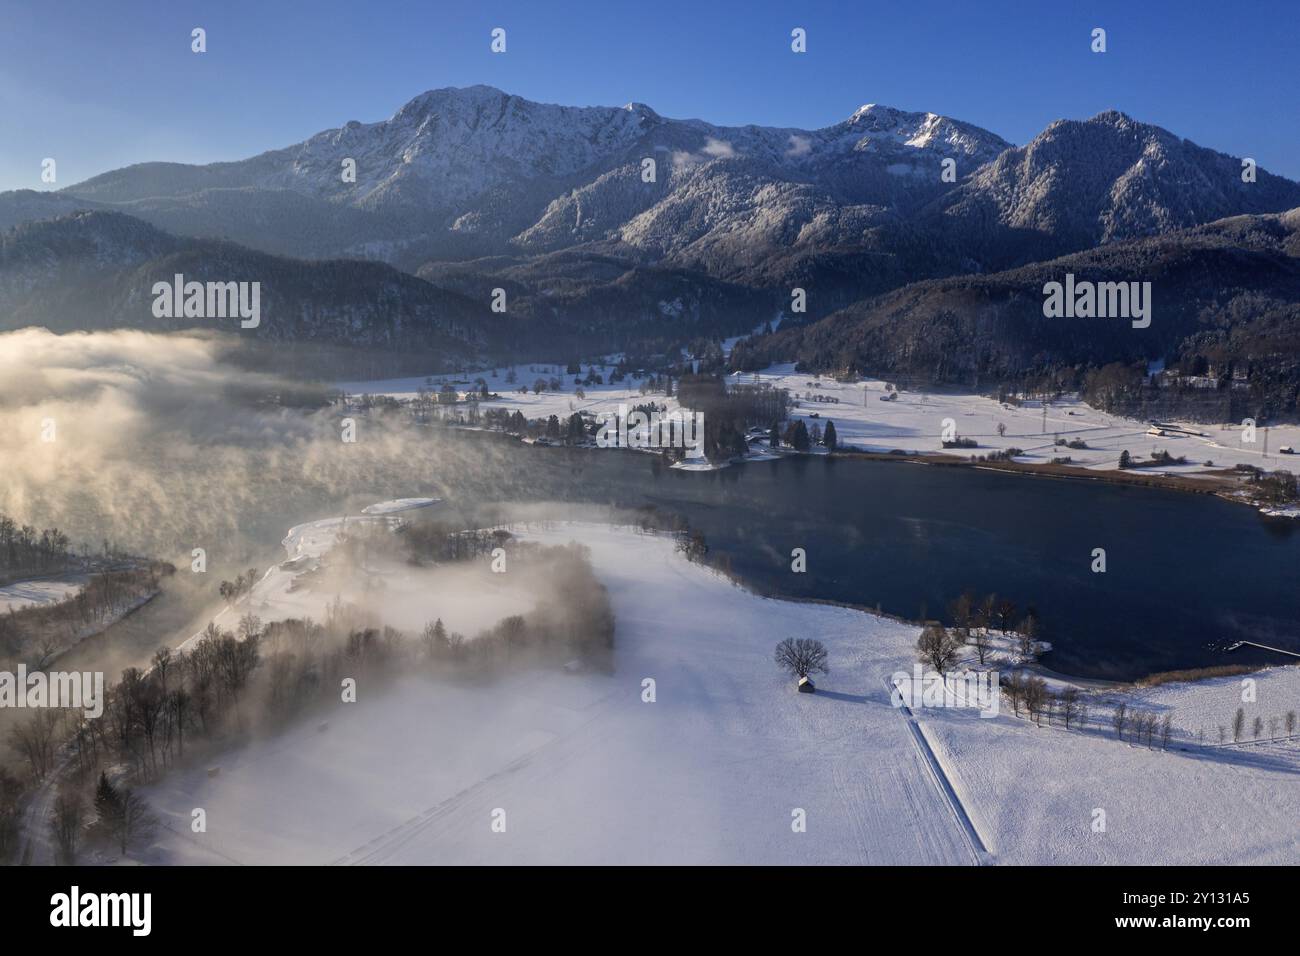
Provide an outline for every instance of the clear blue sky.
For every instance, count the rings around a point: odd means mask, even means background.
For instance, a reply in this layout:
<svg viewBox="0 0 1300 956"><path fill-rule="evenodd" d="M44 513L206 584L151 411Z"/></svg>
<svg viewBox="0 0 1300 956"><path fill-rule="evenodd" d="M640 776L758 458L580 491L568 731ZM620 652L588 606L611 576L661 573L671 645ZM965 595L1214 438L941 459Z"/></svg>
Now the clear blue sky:
<svg viewBox="0 0 1300 956"><path fill-rule="evenodd" d="M1087 117L1111 106L1217 150L1254 157L1265 168L1300 180L1300 2L1180 0L1097 2L990 0L814 3L588 0L569 3L426 2L247 0L0 0L0 188L42 188L39 163L47 155L58 160L58 187L128 163L150 160L197 162L242 158L354 120L378 121L425 89L486 83L532 99L576 105L646 103L665 115L726 123L818 127L836 122L867 101L941 113L981 125L1016 143L1026 142L1054 118ZM808 30L809 53L791 54L788 35L796 25ZM208 53L190 53L190 30L199 25L208 31ZM1090 53L1090 30L1099 25L1108 31L1108 53ZM508 53L489 53L489 30L507 29Z"/></svg>

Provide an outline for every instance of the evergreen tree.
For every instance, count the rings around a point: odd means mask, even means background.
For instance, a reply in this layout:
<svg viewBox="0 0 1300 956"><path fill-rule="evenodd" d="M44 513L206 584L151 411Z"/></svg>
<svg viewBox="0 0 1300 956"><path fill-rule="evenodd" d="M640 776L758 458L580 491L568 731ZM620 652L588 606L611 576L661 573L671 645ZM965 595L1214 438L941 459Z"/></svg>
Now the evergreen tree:
<svg viewBox="0 0 1300 956"><path fill-rule="evenodd" d="M823 436L822 444L830 451L835 451L838 446L838 442L836 430L833 421L827 420Z"/></svg>
<svg viewBox="0 0 1300 956"><path fill-rule="evenodd" d="M96 789L94 801L98 822L111 832L115 829L122 813L123 805L121 795L108 779L105 772L101 772L101 777Z"/></svg>
<svg viewBox="0 0 1300 956"><path fill-rule="evenodd" d="M795 424L791 438L790 443L795 450L801 452L807 452L810 447L810 440L808 430L804 421L800 420Z"/></svg>
<svg viewBox="0 0 1300 956"><path fill-rule="evenodd" d="M575 412L570 417L567 424L567 440L571 442L578 442L582 441L586 434L585 426L581 414Z"/></svg>

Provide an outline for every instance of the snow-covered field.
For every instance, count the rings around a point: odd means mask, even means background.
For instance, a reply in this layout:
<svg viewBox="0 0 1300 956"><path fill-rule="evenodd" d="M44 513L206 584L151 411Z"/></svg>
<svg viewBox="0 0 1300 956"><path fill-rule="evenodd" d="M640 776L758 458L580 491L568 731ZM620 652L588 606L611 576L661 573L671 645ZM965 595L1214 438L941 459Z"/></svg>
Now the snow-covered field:
<svg viewBox="0 0 1300 956"><path fill-rule="evenodd" d="M578 410L598 415L604 412L616 412L620 404L632 406L653 401L671 410L678 407L676 398L665 398L662 392L643 394L640 389L640 379L630 377L617 385L608 384L609 377L616 370L614 365L582 364L582 378L593 368L606 381L604 385L576 386L573 375L565 374L565 366L540 363L514 365L516 383L506 381L511 368L505 366L451 375L403 378L364 382L337 383L336 387L350 395L372 394L405 400L414 399L421 388L437 393L444 384L452 384L462 396L480 378L485 379L490 392L498 394L499 398L480 402L479 409L503 408L511 412L518 411L529 419L546 418L554 414L563 421ZM557 378L564 384L561 391L546 390L539 394L532 390L537 380ZM574 392L580 387L586 397L578 398ZM526 394L517 390L524 385L529 386Z"/></svg>
<svg viewBox="0 0 1300 956"><path fill-rule="evenodd" d="M674 553L672 539L599 525L572 524L521 532L547 544L578 540L591 548L593 568L608 589L617 621L615 674L523 672L482 687L413 675L389 691L336 707L322 733L314 721L210 761L222 768L215 778L200 768L167 776L148 796L168 828L150 855L160 861L218 863L1050 863L1300 863L1300 753L1295 742L1160 752L1118 742L1100 725L1086 732L1034 725L1007 712L988 720L970 710L898 709L890 703L889 675L912 667L917 628L841 607L763 599ZM1140 708L1173 707L1179 727L1230 720L1240 700L1240 681L1223 680L1145 690ZM830 650L830 670L815 695L799 695L771 661L775 642L791 637L818 637ZM1271 713L1300 702L1300 669L1280 668L1258 674L1260 706ZM207 833L189 832L194 807L206 809ZM654 680L654 703L643 701L645 680ZM1098 809L1105 811L1105 831L1094 829ZM807 832L791 827L801 809ZM467 591L461 599L493 600Z"/></svg>
<svg viewBox="0 0 1300 956"><path fill-rule="evenodd" d="M337 601L362 607L381 607L385 624L414 633L440 616L448 630L472 634L499 621L502 617L526 612L534 603L533 593L516 577L493 574L483 568L443 568L435 572L417 570L393 560L368 564L363 575L340 582L323 582L304 587L298 578L321 567L321 557L335 544L340 534L359 525L400 518L402 513L436 504L438 499L400 499L369 506L361 516L327 518L292 527L282 542L288 558L266 570L248 593L228 605L211 620L221 629L236 633L241 617L252 614L265 623L293 618L327 619L330 605ZM187 651L203 636L201 630L179 646Z"/></svg>
<svg viewBox="0 0 1300 956"><path fill-rule="evenodd" d="M1206 471L1205 462L1212 461L1216 470L1244 462L1272 470L1289 467L1300 471L1300 457L1278 453L1279 447L1300 447L1300 425L1270 428L1268 458L1264 458L1264 429L1257 429L1254 443L1245 443L1240 425L1228 428L1217 425L1170 422L1201 437L1168 432L1163 437L1147 434L1150 424L1105 413L1073 398L1049 404L1046 413L1038 401L1014 407L980 395L901 391L895 401L880 400L887 394L884 381L868 380L846 384L795 372L792 366L777 366L759 374L759 380L787 390L800 400L795 414L812 424L812 413L834 421L840 444L868 451L886 452L895 449L966 456L1017 447L1025 452L1020 461L1044 464L1058 457L1069 457L1073 466L1116 470L1122 450L1139 460L1150 456L1153 451L1166 450L1174 457L1186 457L1187 465L1142 469L1188 475ZM978 448L942 449L945 419L951 419L957 435L977 440ZM1085 441L1088 448L1072 449L1055 445L1056 439ZM734 381L754 381L753 374L736 374ZM839 399L838 403L819 402L805 395Z"/></svg>
<svg viewBox="0 0 1300 956"><path fill-rule="evenodd" d="M0 588L0 614L36 605L54 604L75 596L87 582L86 575L75 575L67 578L48 578L17 582Z"/></svg>
<svg viewBox="0 0 1300 956"><path fill-rule="evenodd" d="M840 445L865 451L886 452L896 449L923 454L986 455L993 451L1020 448L1024 453L1018 461L1041 464L1068 455L1072 465L1101 470L1117 469L1122 450L1139 460L1162 450L1187 459L1187 464L1146 468L1142 471L1192 475L1245 463L1269 469L1300 470L1300 457L1279 452L1282 447L1300 448L1300 424L1271 427L1266 458L1263 428L1256 431L1254 443L1245 443L1240 423L1232 426L1169 422L1199 436L1169 431L1163 436L1150 435L1148 423L1107 414L1073 398L1049 404L1046 414L1038 401L1017 408L980 395L901 391L895 401L880 400L887 394L884 381L865 380L847 384L796 372L790 364L757 373L734 373L732 382L762 382L788 390L797 401L793 416L811 424L834 420ZM532 419L555 415L562 419L580 410L597 414L616 411L620 403L631 405L651 400L675 409L678 402L659 393L642 396L638 380L631 379L617 386L583 386L585 398L577 399L572 376L563 374L563 365L516 365L517 384L506 383L507 368L431 378L435 392L445 382L459 382L462 393L480 376L502 398L481 403L481 408L503 407ZM346 393L412 398L427 383L423 377L338 384ZM957 435L976 440L979 447L944 449L942 443L948 418ZM564 381L564 391L536 393L530 390L536 379L554 376ZM1056 439L1084 441L1088 447L1076 450L1055 445ZM595 366L607 379L614 366ZM524 382L531 387L527 395L515 391Z"/></svg>

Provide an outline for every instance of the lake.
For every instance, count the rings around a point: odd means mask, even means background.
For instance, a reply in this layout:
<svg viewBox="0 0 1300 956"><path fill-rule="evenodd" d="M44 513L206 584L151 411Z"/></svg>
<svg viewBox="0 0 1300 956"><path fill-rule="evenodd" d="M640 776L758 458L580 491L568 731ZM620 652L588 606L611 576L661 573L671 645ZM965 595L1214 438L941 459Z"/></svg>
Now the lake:
<svg viewBox="0 0 1300 956"><path fill-rule="evenodd" d="M633 452L519 446L498 480L512 495L627 507L653 506L663 514L680 514L705 535L713 555L725 555L738 576L761 593L868 605L906 618L946 617L949 602L966 588L999 594L1036 610L1053 649L1041 662L1052 669L1084 677L1130 679L1156 671L1221 664L1285 663L1294 659L1247 647L1227 653L1224 645L1244 638L1300 652L1300 524L1260 517L1254 510L1207 495L910 463L803 456L749 463L709 473L667 469L656 456ZM807 573L791 571L791 551L798 546L807 553ZM1106 573L1092 572L1094 547L1106 551Z"/></svg>

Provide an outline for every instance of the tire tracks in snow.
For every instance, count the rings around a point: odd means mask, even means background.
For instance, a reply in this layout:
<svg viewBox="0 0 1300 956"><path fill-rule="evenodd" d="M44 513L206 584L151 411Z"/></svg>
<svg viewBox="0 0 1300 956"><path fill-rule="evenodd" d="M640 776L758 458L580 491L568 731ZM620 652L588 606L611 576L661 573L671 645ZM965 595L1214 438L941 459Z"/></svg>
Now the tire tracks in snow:
<svg viewBox="0 0 1300 956"><path fill-rule="evenodd" d="M586 733L592 726L600 727L608 705L616 695L610 694L593 705L598 712L565 734L560 735L508 762L503 767L402 823L396 825L365 844L332 861L329 866L352 866L382 864L422 833L446 819L475 798L491 791L499 782L532 764L537 757L553 752L564 753L565 745L578 742L584 746ZM561 764L569 762L562 755Z"/></svg>
<svg viewBox="0 0 1300 956"><path fill-rule="evenodd" d="M896 708L904 718L910 731L915 748L925 764L934 784L949 807L963 835L964 841L970 851L974 865L978 866L986 864L991 856L972 820L926 737L910 707L900 702ZM897 690L887 676L884 681L891 705Z"/></svg>

